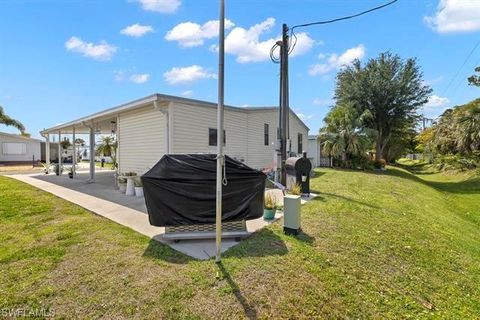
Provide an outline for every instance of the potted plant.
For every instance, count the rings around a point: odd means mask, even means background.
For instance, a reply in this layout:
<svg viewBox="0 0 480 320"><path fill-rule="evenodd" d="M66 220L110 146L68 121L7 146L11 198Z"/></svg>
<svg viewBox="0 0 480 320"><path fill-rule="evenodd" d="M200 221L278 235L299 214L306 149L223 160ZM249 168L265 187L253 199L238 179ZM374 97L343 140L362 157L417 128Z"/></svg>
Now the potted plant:
<svg viewBox="0 0 480 320"><path fill-rule="evenodd" d="M134 181L135 189L135 195L138 197L143 197L144 195L143 189L143 185L141 179L139 178Z"/></svg>
<svg viewBox="0 0 480 320"><path fill-rule="evenodd" d="M120 192L125 193L126 191L127 183L127 179L124 177L120 176L118 179L118 183Z"/></svg>
<svg viewBox="0 0 480 320"><path fill-rule="evenodd" d="M301 185L298 183L297 183L293 185L286 191L290 194L295 195L301 195L302 191Z"/></svg>
<svg viewBox="0 0 480 320"><path fill-rule="evenodd" d="M51 166L47 165L47 163L41 162L41 163L44 168L44 172L45 174L49 174L49 171L50 167Z"/></svg>
<svg viewBox="0 0 480 320"><path fill-rule="evenodd" d="M74 168L73 165L70 167L70 169L68 173L69 178L72 179L73 179Z"/></svg>
<svg viewBox="0 0 480 320"><path fill-rule="evenodd" d="M275 216L275 201L271 194L267 193L265 196L264 205L264 209L263 218L266 220L272 220Z"/></svg>

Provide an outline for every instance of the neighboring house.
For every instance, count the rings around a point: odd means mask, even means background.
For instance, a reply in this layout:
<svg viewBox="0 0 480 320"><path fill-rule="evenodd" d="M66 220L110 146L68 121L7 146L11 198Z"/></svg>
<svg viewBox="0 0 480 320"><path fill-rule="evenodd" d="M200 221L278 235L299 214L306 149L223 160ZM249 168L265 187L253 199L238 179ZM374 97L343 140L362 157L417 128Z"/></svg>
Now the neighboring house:
<svg viewBox="0 0 480 320"><path fill-rule="evenodd" d="M331 158L326 155L322 154L322 146L320 140L318 139L318 135L309 135L308 137L308 141L307 156L310 160L312 164L312 166L317 167L327 167L331 166Z"/></svg>
<svg viewBox="0 0 480 320"><path fill-rule="evenodd" d="M90 140L95 141L95 134L108 134L115 133L118 141L117 159L120 172L132 171L142 174L154 165L164 154L187 153L216 153L216 132L217 104L208 102L159 94L155 94L150 96L47 129L41 132L43 136L61 134L72 134L74 130L76 134L90 134ZM224 118L225 134L225 153L257 169L274 167L275 143L277 139L278 115L278 107L239 107L225 106ZM309 129L294 112L290 112L289 125L291 152L300 154L306 146Z"/></svg>
<svg viewBox="0 0 480 320"><path fill-rule="evenodd" d="M41 154L40 147L41 140L31 138L19 135L0 132L0 164L32 164L32 162L36 162L40 161Z"/></svg>

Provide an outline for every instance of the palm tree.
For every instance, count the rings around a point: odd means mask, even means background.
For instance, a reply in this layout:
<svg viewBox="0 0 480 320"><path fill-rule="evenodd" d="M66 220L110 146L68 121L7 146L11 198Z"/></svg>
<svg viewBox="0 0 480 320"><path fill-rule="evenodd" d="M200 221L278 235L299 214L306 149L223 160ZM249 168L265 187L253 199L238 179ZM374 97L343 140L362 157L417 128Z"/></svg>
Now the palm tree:
<svg viewBox="0 0 480 320"><path fill-rule="evenodd" d="M348 106L336 106L328 113L325 119L326 126L320 131L320 139L324 145L324 150L330 155L338 157L341 157L342 161L346 161L348 156L360 156L364 155L371 141L368 137L372 134L367 129L363 128L363 123L369 116L368 110L359 116L355 109Z"/></svg>
<svg viewBox="0 0 480 320"><path fill-rule="evenodd" d="M114 151L115 148L116 150L116 143L114 138L110 136L102 136L98 142L98 145L96 151L97 155L111 156Z"/></svg>
<svg viewBox="0 0 480 320"><path fill-rule="evenodd" d="M0 124L2 124L8 126L12 126L16 128L23 134L25 131L25 127L21 122L10 117L5 113L3 108L4 107L0 106Z"/></svg>
<svg viewBox="0 0 480 320"><path fill-rule="evenodd" d="M117 143L114 137L110 136L104 136L100 138L99 144L97 147L96 151L97 155L99 155L110 156L112 160L113 166L115 169L117 167L116 154L117 147Z"/></svg>

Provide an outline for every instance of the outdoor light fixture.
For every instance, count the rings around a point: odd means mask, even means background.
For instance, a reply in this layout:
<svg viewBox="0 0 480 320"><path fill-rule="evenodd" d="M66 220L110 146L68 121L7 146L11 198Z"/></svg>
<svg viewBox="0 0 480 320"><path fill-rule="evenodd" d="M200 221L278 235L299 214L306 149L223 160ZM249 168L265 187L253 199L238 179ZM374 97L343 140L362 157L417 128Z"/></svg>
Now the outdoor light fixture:
<svg viewBox="0 0 480 320"><path fill-rule="evenodd" d="M112 121L110 122L111 126L111 133L112 135L116 133L116 121Z"/></svg>

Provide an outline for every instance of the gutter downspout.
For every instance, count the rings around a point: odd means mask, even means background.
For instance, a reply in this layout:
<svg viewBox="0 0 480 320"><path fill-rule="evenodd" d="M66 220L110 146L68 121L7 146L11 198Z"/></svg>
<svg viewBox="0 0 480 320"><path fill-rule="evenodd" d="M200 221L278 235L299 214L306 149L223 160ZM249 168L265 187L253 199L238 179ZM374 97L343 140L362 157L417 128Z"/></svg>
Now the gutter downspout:
<svg viewBox="0 0 480 320"><path fill-rule="evenodd" d="M165 117L165 127L164 132L165 142L164 140L165 146L165 154L169 154L171 153L170 134L170 118L171 114L170 110L171 106L170 107L170 102L166 109L166 110L158 105L158 100L157 100L155 101L154 102L154 109L155 109L161 112Z"/></svg>

